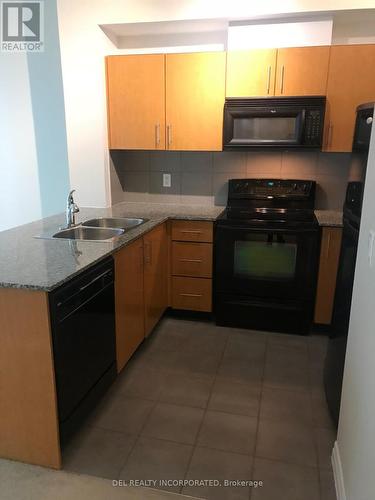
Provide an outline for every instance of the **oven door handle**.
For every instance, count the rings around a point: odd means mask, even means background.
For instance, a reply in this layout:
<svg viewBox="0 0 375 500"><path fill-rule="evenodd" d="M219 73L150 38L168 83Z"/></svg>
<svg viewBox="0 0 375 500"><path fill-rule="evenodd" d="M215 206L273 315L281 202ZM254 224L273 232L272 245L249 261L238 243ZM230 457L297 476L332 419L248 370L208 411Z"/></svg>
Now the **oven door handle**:
<svg viewBox="0 0 375 500"><path fill-rule="evenodd" d="M220 231L224 230L230 232L243 231L261 233L288 234L311 233L318 232L319 228L318 226L309 228L269 228L261 227L263 228L258 227L242 226L233 226L217 225L216 228L217 231Z"/></svg>

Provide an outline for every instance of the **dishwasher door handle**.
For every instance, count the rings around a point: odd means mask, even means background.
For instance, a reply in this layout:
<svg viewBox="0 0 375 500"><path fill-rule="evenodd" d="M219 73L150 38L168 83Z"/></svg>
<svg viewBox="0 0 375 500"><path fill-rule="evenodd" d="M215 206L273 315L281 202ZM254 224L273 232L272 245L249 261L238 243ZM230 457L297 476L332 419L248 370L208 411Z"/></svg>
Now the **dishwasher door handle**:
<svg viewBox="0 0 375 500"><path fill-rule="evenodd" d="M110 270L102 273L94 278L88 283L80 287L79 290L81 292L88 288L89 287L94 283L107 275L111 275L112 274L112 270Z"/></svg>

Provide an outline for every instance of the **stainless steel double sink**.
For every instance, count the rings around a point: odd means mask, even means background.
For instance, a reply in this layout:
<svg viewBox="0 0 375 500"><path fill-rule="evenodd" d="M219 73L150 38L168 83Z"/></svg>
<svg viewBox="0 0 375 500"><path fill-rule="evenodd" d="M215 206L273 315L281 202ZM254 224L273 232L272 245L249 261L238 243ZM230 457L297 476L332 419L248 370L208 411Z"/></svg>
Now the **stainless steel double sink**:
<svg viewBox="0 0 375 500"><path fill-rule="evenodd" d="M148 219L142 218L138 218L120 217L116 218L106 217L101 218L96 218L88 220L77 226L60 230L51 234L46 234L39 236L40 238L55 239L81 240L92 241L110 241L122 235L127 231L148 221Z"/></svg>

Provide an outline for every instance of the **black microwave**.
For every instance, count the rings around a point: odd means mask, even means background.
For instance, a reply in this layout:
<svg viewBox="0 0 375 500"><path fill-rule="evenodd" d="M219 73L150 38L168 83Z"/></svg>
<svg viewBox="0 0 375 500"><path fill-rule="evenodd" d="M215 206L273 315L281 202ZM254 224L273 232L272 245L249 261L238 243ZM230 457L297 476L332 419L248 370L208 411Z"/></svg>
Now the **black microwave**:
<svg viewBox="0 0 375 500"><path fill-rule="evenodd" d="M353 151L357 152L364 151L368 152L369 146L372 126L374 115L374 103L367 103L361 105L357 107L356 114L356 118L354 135L353 142Z"/></svg>
<svg viewBox="0 0 375 500"><path fill-rule="evenodd" d="M326 100L326 96L310 96L306 97L279 97L257 98L226 98L224 108L223 143L223 149L230 150L260 148L321 148L323 139L324 119Z"/></svg>

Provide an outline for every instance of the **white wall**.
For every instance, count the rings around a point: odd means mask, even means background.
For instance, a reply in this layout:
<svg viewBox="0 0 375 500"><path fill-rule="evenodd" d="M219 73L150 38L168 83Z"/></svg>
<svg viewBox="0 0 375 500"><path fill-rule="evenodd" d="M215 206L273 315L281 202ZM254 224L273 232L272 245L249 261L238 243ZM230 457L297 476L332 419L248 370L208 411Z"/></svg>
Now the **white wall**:
<svg viewBox="0 0 375 500"><path fill-rule="evenodd" d="M375 263L370 269L368 257L368 238L370 230L375 230L375 199L374 195L375 183L375 126L372 137L368 166L359 244L348 341L338 435L338 447L341 459L346 496L346 500L373 500L375 496L375 477L374 473L375 455L375 434L374 430L375 414L375 305Z"/></svg>
<svg viewBox="0 0 375 500"><path fill-rule="evenodd" d="M225 18L232 19L253 19L267 16L288 15L298 13L367 8L374 7L374 0L283 0L260 0L256 3L245 0L217 0L213 2L201 0L57 0L63 76L71 184L77 191L77 203L88 206L101 206L111 204L109 187L106 121L104 55L119 52L100 29L98 25L119 23L197 19Z"/></svg>
<svg viewBox="0 0 375 500"><path fill-rule="evenodd" d="M269 23L260 22L243 25L239 25L229 26L228 33L228 50L238 50L250 48L298 47L305 46L331 45L333 19L327 19L325 20L313 20L304 22L300 20L287 21L281 21Z"/></svg>
<svg viewBox="0 0 375 500"><path fill-rule="evenodd" d="M63 211L69 184L69 170L67 160L63 94L59 53L56 5L55 0L45 3L45 52L32 54L0 52L0 180L0 230L6 229Z"/></svg>
<svg viewBox="0 0 375 500"><path fill-rule="evenodd" d="M26 54L11 54L0 51L0 142L0 230L2 230L34 220L41 218L41 206L38 169L34 133L27 59Z"/></svg>

